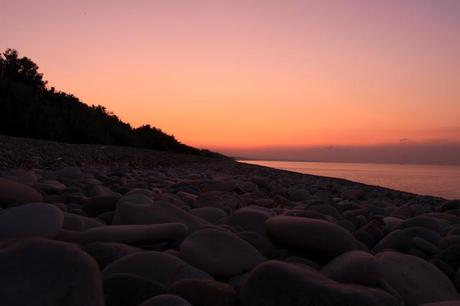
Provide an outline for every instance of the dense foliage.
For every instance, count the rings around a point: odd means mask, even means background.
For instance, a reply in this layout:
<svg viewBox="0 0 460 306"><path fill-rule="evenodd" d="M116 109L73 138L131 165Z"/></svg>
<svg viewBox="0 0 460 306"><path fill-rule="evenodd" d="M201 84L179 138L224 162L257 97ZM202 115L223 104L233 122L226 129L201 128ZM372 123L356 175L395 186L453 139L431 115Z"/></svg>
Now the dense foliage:
<svg viewBox="0 0 460 306"><path fill-rule="evenodd" d="M206 150L199 150L185 145L177 141L173 136L163 133L160 129L146 125L136 128L131 127L101 105L89 106L83 103L75 96L47 87L47 83L38 71L38 66L30 59L26 57L19 57L17 51L8 48L0 57L0 133L13 136L27 137L74 143L86 143L129 146L173 152L206 155L219 155Z"/></svg>

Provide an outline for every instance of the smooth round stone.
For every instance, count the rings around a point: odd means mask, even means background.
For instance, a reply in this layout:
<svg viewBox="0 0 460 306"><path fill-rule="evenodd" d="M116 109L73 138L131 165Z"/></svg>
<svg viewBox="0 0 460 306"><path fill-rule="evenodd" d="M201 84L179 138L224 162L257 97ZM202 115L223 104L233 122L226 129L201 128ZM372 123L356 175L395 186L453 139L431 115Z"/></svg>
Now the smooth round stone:
<svg viewBox="0 0 460 306"><path fill-rule="evenodd" d="M192 265L213 275L224 276L231 276L240 274L253 268L264 260L263 256L252 245L233 234L225 231L213 229L204 229L195 232L187 237L182 243L180 247L180 257Z"/></svg>
<svg viewBox="0 0 460 306"><path fill-rule="evenodd" d="M141 277L129 274L115 274L103 280L103 284L106 306L138 306L144 301L154 296L166 293L166 288L158 283Z"/></svg>
<svg viewBox="0 0 460 306"><path fill-rule="evenodd" d="M398 300L393 296L382 290L357 285L341 284L327 278L314 269L302 265L285 263L280 261L267 261L258 266L252 271L242 287L240 291L239 298L241 306L300 306L308 305L361 306L403 306L402 302Z"/></svg>
<svg viewBox="0 0 460 306"><path fill-rule="evenodd" d="M431 230L425 228L419 227L410 227L412 228L398 229L393 231L387 235L380 241L376 244L372 250L375 254L384 250L395 250L403 252L407 251L411 244L412 239L416 237L420 237L433 244L437 245L440 239L439 234Z"/></svg>
<svg viewBox="0 0 460 306"><path fill-rule="evenodd" d="M441 301L450 300L458 298L457 292L451 281L440 270L430 263L415 256L407 255L401 253L388 251L377 254L376 257L379 263L383 277L388 284L398 292L408 306Z"/></svg>
<svg viewBox="0 0 460 306"><path fill-rule="evenodd" d="M3 178L21 183L29 185L33 185L37 182L38 178L35 172L27 170L21 169L10 169L12 170L2 171L1 170L1 174Z"/></svg>
<svg viewBox="0 0 460 306"><path fill-rule="evenodd" d="M188 231L187 227L181 223L164 223L166 224L144 225L114 225L91 228L83 233L83 241L88 242L116 242L129 244L144 243L169 242L179 240L185 237Z"/></svg>
<svg viewBox="0 0 460 306"><path fill-rule="evenodd" d="M227 224L235 226L241 226L244 230L252 232L265 233L265 221L270 217L269 213L260 210L250 209L239 209L229 216L226 222Z"/></svg>
<svg viewBox="0 0 460 306"><path fill-rule="evenodd" d="M126 273L135 275L158 282L167 287L180 280L189 278L204 279L213 279L209 274L194 267L174 256L164 253L153 251L131 254L115 261L107 266L103 271L104 278L117 273Z"/></svg>
<svg viewBox="0 0 460 306"><path fill-rule="evenodd" d="M148 194L138 191L140 192L129 192L121 197L118 202L118 204L123 203L142 204L153 204L153 199L152 201L153 193L150 197Z"/></svg>
<svg viewBox="0 0 460 306"><path fill-rule="evenodd" d="M236 183L235 181L213 180L214 181L209 181L202 185L205 185L203 186L202 186L202 190L206 192L210 191L214 191L229 192L234 191L237 187Z"/></svg>
<svg viewBox="0 0 460 306"><path fill-rule="evenodd" d="M363 226L359 228L360 231L364 231L370 234L373 238L373 239L378 241L382 239L384 235L384 230L385 224L382 220L378 219L373 219Z"/></svg>
<svg viewBox="0 0 460 306"><path fill-rule="evenodd" d="M43 201L43 196L36 190L24 184L10 180L0 178L0 205L10 205L23 204Z"/></svg>
<svg viewBox="0 0 460 306"><path fill-rule="evenodd" d="M252 192L256 192L258 191L258 187L257 184L254 183L249 181L238 181L237 184L238 188L239 188L245 192L252 193Z"/></svg>
<svg viewBox="0 0 460 306"><path fill-rule="evenodd" d="M62 228L66 230L79 231L84 231L85 229L85 222L80 218L73 214L67 213L63 213L64 219Z"/></svg>
<svg viewBox="0 0 460 306"><path fill-rule="evenodd" d="M188 204L178 196L176 194L165 192L163 192L155 196L154 201L155 203L164 202L165 202L188 211L189 211L191 206Z"/></svg>
<svg viewBox="0 0 460 306"><path fill-rule="evenodd" d="M182 298L176 295L168 294L164 294L151 298L146 301L139 305L141 306L192 306L189 302Z"/></svg>
<svg viewBox="0 0 460 306"><path fill-rule="evenodd" d="M276 247L268 236L259 233L242 231L244 232L239 232L237 233L238 237L246 241L256 248L262 255L271 258L269 257L274 257L277 255L278 251Z"/></svg>
<svg viewBox="0 0 460 306"><path fill-rule="evenodd" d="M97 184L98 185L93 185L88 188L86 192L86 194L87 196L92 198L95 197L111 197L118 196L120 195L113 191L111 189L105 186Z"/></svg>
<svg viewBox="0 0 460 306"><path fill-rule="evenodd" d="M441 249L439 253L435 254L432 258L436 263L440 261L444 264L435 264L443 271L448 275L452 277L455 273L460 267L460 245L455 245L445 249Z"/></svg>
<svg viewBox="0 0 460 306"><path fill-rule="evenodd" d="M269 192L273 191L275 187L273 185L267 178L259 176L255 176L250 180L254 183L264 192Z"/></svg>
<svg viewBox="0 0 460 306"><path fill-rule="evenodd" d="M343 219L337 221L336 224L344 228L345 229L350 232L354 232L356 229L356 227L351 221Z"/></svg>
<svg viewBox="0 0 460 306"><path fill-rule="evenodd" d="M414 237L411 241L411 245L424 253L429 255L433 255L439 252L439 247L429 242L422 238L418 237Z"/></svg>
<svg viewBox="0 0 460 306"><path fill-rule="evenodd" d="M375 257L368 253L361 251L350 251L340 255L329 262L321 269L321 273L327 277L336 281L343 283L359 284L369 286L376 286L381 276L379 265Z"/></svg>
<svg viewBox="0 0 460 306"><path fill-rule="evenodd" d="M85 305L100 306L104 305L99 269L95 261L77 247L71 244L39 238L32 238L28 239L11 241L0 243L0 304L11 306L78 306Z"/></svg>
<svg viewBox="0 0 460 306"><path fill-rule="evenodd" d="M333 217L335 219L341 219L342 217L339 211L334 207L330 205L326 204L315 204L317 205L313 205L307 208L307 210L311 211L315 211L327 216Z"/></svg>
<svg viewBox="0 0 460 306"><path fill-rule="evenodd" d="M84 227L80 230L82 231L89 230L87 229L103 226L105 226L105 224L101 223L99 220L74 213L66 212L64 212L64 218L69 219L75 219L73 222L78 222L75 220L77 219L80 220Z"/></svg>
<svg viewBox="0 0 460 306"><path fill-rule="evenodd" d="M228 284L221 282L206 280L187 279L177 282L169 288L169 292L182 297L188 301L193 305L208 306L234 306L236 299L236 293L233 287Z"/></svg>
<svg viewBox="0 0 460 306"><path fill-rule="evenodd" d="M357 231L353 233L355 234L353 234L356 239L364 244L368 248L372 248L375 244L376 243L375 239L371 234L366 231L360 230Z"/></svg>
<svg viewBox="0 0 460 306"><path fill-rule="evenodd" d="M438 219L430 217L422 216L418 216L404 221L397 226L397 229L404 229L410 227L423 227L439 233L441 233L449 226L446 224L444 224Z"/></svg>
<svg viewBox="0 0 460 306"><path fill-rule="evenodd" d="M126 196L139 195L143 195L149 198L153 198L155 196L155 192L151 190L142 188L135 188L126 193Z"/></svg>
<svg viewBox="0 0 460 306"><path fill-rule="evenodd" d="M326 221L307 218L286 216L276 216L268 219L265 223L269 234L274 238L276 242L295 248L308 252L312 252L321 256L331 258L355 248L355 240L351 233L337 225Z"/></svg>
<svg viewBox="0 0 460 306"><path fill-rule="evenodd" d="M394 212L393 210L392 216L395 217L403 219L408 219L412 217L413 217L414 214L412 208L406 205L398 207Z"/></svg>
<svg viewBox="0 0 460 306"><path fill-rule="evenodd" d="M251 272L249 272L235 276L232 277L228 279L227 283L232 286L235 290L237 292L239 292L241 288L244 284L247 278L249 277L250 273Z"/></svg>
<svg viewBox="0 0 460 306"><path fill-rule="evenodd" d="M460 200L454 200L450 201L446 201L442 206L438 208L438 211L442 211L440 212L451 210L460 209Z"/></svg>
<svg viewBox="0 0 460 306"><path fill-rule="evenodd" d="M67 188L65 185L60 182L56 180L44 180L46 181L41 181L35 184L34 187L43 192L49 194L59 193L63 191Z"/></svg>
<svg viewBox="0 0 460 306"><path fill-rule="evenodd" d="M316 270L320 270L320 265L313 261L302 257L292 256L290 256L284 259L284 261L288 263L299 264L305 265L310 267Z"/></svg>
<svg viewBox="0 0 460 306"><path fill-rule="evenodd" d="M203 207L201 208L197 208L190 210L190 213L203 219L207 221L212 224L217 224L219 221L227 216L224 210L214 207Z"/></svg>
<svg viewBox="0 0 460 306"><path fill-rule="evenodd" d="M206 221L185 211L182 209L163 201L159 201L152 205L144 204L135 204L124 202L118 203L113 222L114 225L127 224L159 224L175 222L184 224L188 227L189 231L193 232L203 225L208 224Z"/></svg>
<svg viewBox="0 0 460 306"><path fill-rule="evenodd" d="M307 190L303 189L298 189L289 194L289 199L292 201L300 202L309 200L312 196L311 195Z"/></svg>
<svg viewBox="0 0 460 306"><path fill-rule="evenodd" d="M197 195L190 193L182 191L180 191L176 193L176 197L177 196L183 201L189 205L192 206L195 201L197 197Z"/></svg>
<svg viewBox="0 0 460 306"><path fill-rule="evenodd" d="M104 196L102 197L94 197L90 199L89 200L86 204L82 206L83 211L85 211L87 215L91 217L95 217L103 213L110 211L114 211L116 207L116 203L118 202L119 198L118 196Z"/></svg>
<svg viewBox="0 0 460 306"><path fill-rule="evenodd" d="M440 248L445 249L456 245L460 246L460 235L449 235L445 237L439 242L439 244Z"/></svg>
<svg viewBox="0 0 460 306"><path fill-rule="evenodd" d="M194 208L207 207L215 207L223 209L227 208L233 211L241 206L242 201L236 193L230 192L210 191L208 192L204 192L199 195L194 203Z"/></svg>
<svg viewBox="0 0 460 306"><path fill-rule="evenodd" d="M10 208L0 211L0 239L5 239L38 236L48 238L54 238L62 227L64 218L62 211L56 207L52 205L44 203L32 203Z"/></svg>
<svg viewBox="0 0 460 306"><path fill-rule="evenodd" d="M365 195L364 191L362 189L352 188L347 188L343 190L340 197L346 200L358 200L364 197Z"/></svg>
<svg viewBox="0 0 460 306"><path fill-rule="evenodd" d="M101 269L105 268L109 264L123 257L136 253L143 252L143 250L135 247L120 243L102 242L94 242L83 246L83 250L95 259Z"/></svg>

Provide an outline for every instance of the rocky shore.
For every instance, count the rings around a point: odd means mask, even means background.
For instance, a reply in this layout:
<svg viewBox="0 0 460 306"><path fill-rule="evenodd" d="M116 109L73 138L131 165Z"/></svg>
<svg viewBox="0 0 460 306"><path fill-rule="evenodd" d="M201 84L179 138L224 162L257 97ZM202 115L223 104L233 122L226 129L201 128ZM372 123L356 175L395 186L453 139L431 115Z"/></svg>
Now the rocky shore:
<svg viewBox="0 0 460 306"><path fill-rule="evenodd" d="M235 162L229 159L201 157L119 147L91 145L74 145L0 136L0 306L187 306L276 306L330 305L385 306L401 305L448 306L460 305L460 201L423 196L338 179L306 175Z"/></svg>

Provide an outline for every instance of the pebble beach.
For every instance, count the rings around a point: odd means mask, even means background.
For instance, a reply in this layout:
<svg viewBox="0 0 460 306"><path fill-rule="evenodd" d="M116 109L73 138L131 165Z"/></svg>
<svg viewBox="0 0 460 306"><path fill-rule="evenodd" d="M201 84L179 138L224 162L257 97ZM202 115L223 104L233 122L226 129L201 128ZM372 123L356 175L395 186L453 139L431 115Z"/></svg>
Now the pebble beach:
<svg viewBox="0 0 460 306"><path fill-rule="evenodd" d="M242 163L226 158L214 158L112 146L69 144L0 136L0 306L7 306L286 306L354 305L359 306L457 306L460 302L460 201L419 195L332 178L297 173Z"/></svg>

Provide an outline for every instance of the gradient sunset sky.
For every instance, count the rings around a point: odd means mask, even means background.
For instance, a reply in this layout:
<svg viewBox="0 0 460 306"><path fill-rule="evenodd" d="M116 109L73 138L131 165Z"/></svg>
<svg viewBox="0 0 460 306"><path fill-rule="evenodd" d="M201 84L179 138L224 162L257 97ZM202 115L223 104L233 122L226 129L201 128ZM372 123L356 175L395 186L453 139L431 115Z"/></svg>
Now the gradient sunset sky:
<svg viewBox="0 0 460 306"><path fill-rule="evenodd" d="M319 1L192 1L49 1L0 0L0 49L14 48L37 63L51 86L75 95L87 104L102 104L134 126L148 123L158 127L187 144L224 151L229 149L271 146L364 145L397 143L403 140L413 142L460 142L460 0Z"/></svg>

